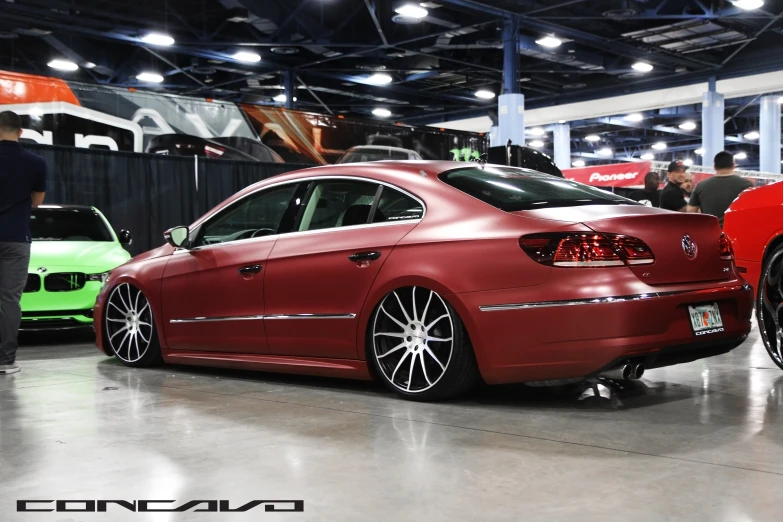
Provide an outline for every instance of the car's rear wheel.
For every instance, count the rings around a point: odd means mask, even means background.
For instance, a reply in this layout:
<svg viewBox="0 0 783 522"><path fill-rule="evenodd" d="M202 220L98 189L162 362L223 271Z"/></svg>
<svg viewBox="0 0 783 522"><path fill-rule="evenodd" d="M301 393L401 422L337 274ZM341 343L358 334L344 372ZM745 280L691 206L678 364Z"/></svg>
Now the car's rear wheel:
<svg viewBox="0 0 783 522"><path fill-rule="evenodd" d="M783 332L781 328L783 324L783 244L774 250L764 263L758 293L756 311L759 328L763 342L773 362L783 369Z"/></svg>
<svg viewBox="0 0 783 522"><path fill-rule="evenodd" d="M124 364L133 367L140 367L151 366L162 362L161 352L152 310L148 300L140 290L134 286L126 283L115 286L109 295L106 306L105 319L105 338L115 356Z"/></svg>
<svg viewBox="0 0 783 522"><path fill-rule="evenodd" d="M394 290L385 296L373 314L368 332L369 357L378 376L387 387L406 398L420 400L436 400L452 398L466 392L475 385L479 378L478 368L473 350L463 324L455 310L436 292L420 287L407 287Z"/></svg>

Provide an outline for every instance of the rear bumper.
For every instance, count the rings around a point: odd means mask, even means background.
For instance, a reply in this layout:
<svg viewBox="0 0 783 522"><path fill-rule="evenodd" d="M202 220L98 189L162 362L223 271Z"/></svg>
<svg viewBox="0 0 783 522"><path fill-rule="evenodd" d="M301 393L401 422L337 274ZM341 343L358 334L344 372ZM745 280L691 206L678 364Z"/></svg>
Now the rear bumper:
<svg viewBox="0 0 783 522"><path fill-rule="evenodd" d="M612 298L582 299L571 301L532 301L519 298L530 289L518 289L450 295L449 299L463 317L474 345L483 377L489 384L562 380L588 377L627 359L643 362L650 368L686 362L726 352L741 344L750 332L754 291L742 281L731 284L691 286L691 288L626 295ZM718 303L724 326L722 332L699 336L692 332L686 306L703 303Z"/></svg>

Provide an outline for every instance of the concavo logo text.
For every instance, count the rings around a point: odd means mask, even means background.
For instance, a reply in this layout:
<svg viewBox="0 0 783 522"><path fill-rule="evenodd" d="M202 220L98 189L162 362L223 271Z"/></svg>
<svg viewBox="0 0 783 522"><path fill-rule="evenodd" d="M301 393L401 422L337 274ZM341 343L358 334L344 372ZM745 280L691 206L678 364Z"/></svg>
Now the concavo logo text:
<svg viewBox="0 0 783 522"><path fill-rule="evenodd" d="M192 500L179 503L175 500L17 500L17 512L106 512L110 510L125 510L133 512L206 512L235 513L246 512L262 506L265 512L304 512L304 500L253 500L241 505L237 504L232 506L230 500Z"/></svg>
<svg viewBox="0 0 783 522"><path fill-rule="evenodd" d="M600 181L604 182L608 181L629 180L635 179L639 174L639 172L616 173L614 174L602 174L598 172L593 172L590 176L589 181L591 182Z"/></svg>

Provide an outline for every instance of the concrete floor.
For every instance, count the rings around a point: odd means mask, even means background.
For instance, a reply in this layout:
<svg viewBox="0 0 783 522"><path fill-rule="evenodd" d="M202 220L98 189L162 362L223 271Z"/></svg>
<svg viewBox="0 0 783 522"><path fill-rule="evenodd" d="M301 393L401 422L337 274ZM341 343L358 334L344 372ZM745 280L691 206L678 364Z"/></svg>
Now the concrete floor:
<svg viewBox="0 0 783 522"><path fill-rule="evenodd" d="M174 367L145 370L129 369L99 354L84 337L56 345L42 337L26 338L18 360L24 369L17 375L0 377L0 521L259 521L627 521L780 521L783 501L783 373L771 363L755 332L745 345L726 356L648 372L641 383L620 392L616 401L577 400L572 389L486 388L457 403L424 404L401 401L374 384L243 372ZM15 501L20 499L229 500L236 504L252 500L304 499L304 513L266 513L259 508L244 514L198 513L133 513L111 506L108 513L16 513Z"/></svg>

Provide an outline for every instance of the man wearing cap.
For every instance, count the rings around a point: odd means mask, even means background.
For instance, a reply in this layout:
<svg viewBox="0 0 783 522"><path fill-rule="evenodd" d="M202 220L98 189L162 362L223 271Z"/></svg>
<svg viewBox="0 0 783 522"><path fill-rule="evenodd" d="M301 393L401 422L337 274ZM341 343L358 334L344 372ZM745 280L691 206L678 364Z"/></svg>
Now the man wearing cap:
<svg viewBox="0 0 783 522"><path fill-rule="evenodd" d="M675 211L688 212L688 203L685 198L685 195L681 186L685 180L688 167L678 160L670 163L668 167L668 181L661 192L660 199L660 208Z"/></svg>

